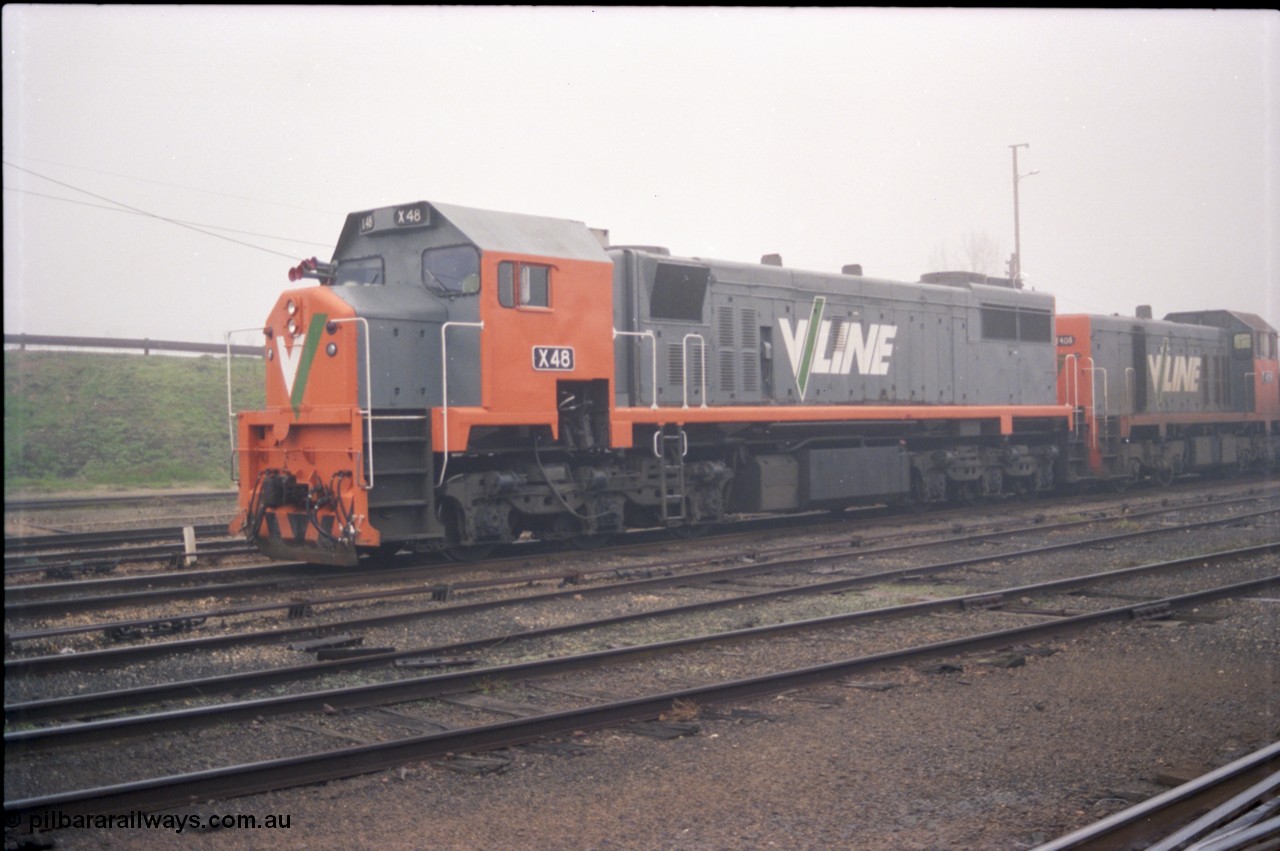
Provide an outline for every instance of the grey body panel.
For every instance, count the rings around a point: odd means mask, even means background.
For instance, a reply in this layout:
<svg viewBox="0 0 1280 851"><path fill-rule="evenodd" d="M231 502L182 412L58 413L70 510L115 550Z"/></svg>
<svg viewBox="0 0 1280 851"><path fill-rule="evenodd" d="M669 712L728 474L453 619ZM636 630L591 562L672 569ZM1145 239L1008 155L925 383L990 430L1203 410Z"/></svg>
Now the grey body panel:
<svg viewBox="0 0 1280 851"><path fill-rule="evenodd" d="M1220 329L1226 333L1226 344L1230 350L1231 357L1228 372L1230 387L1231 410L1252 412L1255 408L1253 372L1255 368L1252 345L1247 349L1235 345L1236 334L1248 333L1254 338L1270 334L1273 343L1271 356L1274 357L1274 330L1266 321L1256 314L1223 310L1211 310L1166 314L1166 321L1209 326Z"/></svg>
<svg viewBox="0 0 1280 851"><path fill-rule="evenodd" d="M1055 348L1050 334L1053 300L1049 295L984 284L939 285L800 271L780 267L673 257L641 249L614 249L614 323L620 331L654 333L657 347L657 399L660 404L720 405L801 404L1049 405L1056 403ZM617 373L615 387L619 404L636 405L652 402L654 383L650 342L622 336L616 341ZM1035 315L1044 332L1038 340L983 338L983 307ZM705 290L699 311L672 297L664 281L678 280L691 291ZM815 327L808 376L802 387L804 333ZM704 401L702 349L705 345L706 397ZM819 324L813 323L819 298L822 303Z"/></svg>
<svg viewBox="0 0 1280 851"><path fill-rule="evenodd" d="M1218 413L1234 410L1233 398L1225 373L1229 359L1225 332L1218 328L1175 322L1117 317L1092 317L1090 322L1094 376L1094 392L1099 416Z"/></svg>

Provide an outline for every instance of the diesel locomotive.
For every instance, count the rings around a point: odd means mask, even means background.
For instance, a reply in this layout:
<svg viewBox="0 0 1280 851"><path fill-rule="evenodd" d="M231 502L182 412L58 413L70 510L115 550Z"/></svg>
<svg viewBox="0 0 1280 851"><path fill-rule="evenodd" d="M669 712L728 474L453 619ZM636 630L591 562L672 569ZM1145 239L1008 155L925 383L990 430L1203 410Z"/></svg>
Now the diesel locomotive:
<svg viewBox="0 0 1280 851"><path fill-rule="evenodd" d="M1059 359L1058 399L1075 411L1077 440L1070 444L1069 477L1074 480L1100 479L1120 490L1135 480L1150 479L1165 485L1181 473L1231 472L1274 467L1277 457L1277 421L1280 417L1276 331L1257 315L1224 310L1171 313L1162 321L1152 320L1149 309L1140 309L1138 318L1059 314L1056 322Z"/></svg>
<svg viewBox="0 0 1280 851"><path fill-rule="evenodd" d="M672 255L661 247L609 246L606 234L572 221L419 202L349 214L330 261L308 260L290 271L290 280L319 282L283 292L265 322L266 406L237 414L234 445L241 506L233 527L274 557L353 566L363 552L464 551L530 536L589 544L631 527L667 527L684 534L732 515L840 508L861 503L933 504L1001 494L1035 494L1069 481L1127 481L1231 464L1275 464L1278 438L1274 331L1255 317L1222 313L1174 317L1138 332L1132 322L1055 316L1053 299L1000 278L940 272L911 283L872 278L853 265L836 274L791 270L771 255L755 265ZM1192 356L1202 357L1194 392L1187 380Z"/></svg>

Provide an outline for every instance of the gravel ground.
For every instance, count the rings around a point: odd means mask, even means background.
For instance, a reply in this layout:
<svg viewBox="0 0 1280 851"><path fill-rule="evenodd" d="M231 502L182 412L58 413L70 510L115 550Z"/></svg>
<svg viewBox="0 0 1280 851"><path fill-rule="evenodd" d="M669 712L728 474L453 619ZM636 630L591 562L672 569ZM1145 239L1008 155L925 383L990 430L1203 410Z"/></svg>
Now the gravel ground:
<svg viewBox="0 0 1280 851"><path fill-rule="evenodd" d="M365 848L689 848L1013 849L1030 847L1162 791L1154 776L1177 769L1198 772L1229 761L1280 737L1280 602L1271 597L1216 603L1217 622L1172 622L1109 628L1054 644L1052 655L1028 655L1025 666L1003 669L958 659L962 671L940 674L901 668L856 684L834 685L732 707L706 708L694 736L661 741L617 730L578 736L579 756L515 753L506 771L479 776L448 770L449 763L422 764L346 781L205 805L181 814L288 816L289 829L184 831L179 840L172 829L58 831L59 848L282 848L317 846Z"/></svg>
<svg viewBox="0 0 1280 851"><path fill-rule="evenodd" d="M1026 849L1162 791L1157 772L1203 772L1280 737L1280 594L1213 604L1203 620L1158 622L1103 629L1036 648L1019 667L1001 668L973 658L953 660L961 670L948 673L895 669L847 683L726 707L696 707L695 733L665 741L613 729L574 737L570 756L521 750L505 755L494 773L463 772L469 760L429 763L314 787L206 804L169 815L288 817L288 829L138 829L60 830L52 834L62 848L288 848L312 846L365 848L732 849L743 848ZM1094 570L1152 560L1158 547L1143 545L1088 554ZM188 746L214 749L233 729L192 733ZM338 719L301 719L300 748L312 731ZM786 663L793 640L773 648L780 668ZM675 666L671 688L689 678ZM1081 599L1075 607L1096 608L1104 604ZM607 676L596 687L609 691Z"/></svg>

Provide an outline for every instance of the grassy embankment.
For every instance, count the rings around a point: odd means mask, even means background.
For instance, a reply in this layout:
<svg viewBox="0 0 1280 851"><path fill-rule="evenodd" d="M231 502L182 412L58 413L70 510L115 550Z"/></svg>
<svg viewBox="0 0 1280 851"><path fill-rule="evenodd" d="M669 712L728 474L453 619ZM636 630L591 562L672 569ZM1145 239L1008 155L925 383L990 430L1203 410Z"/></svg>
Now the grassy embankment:
<svg viewBox="0 0 1280 851"><path fill-rule="evenodd" d="M231 487L225 359L208 356L195 357L87 352L5 352L4 493L102 488L197 487ZM233 360L233 401L237 411L261 406L263 399L263 363L254 357Z"/></svg>

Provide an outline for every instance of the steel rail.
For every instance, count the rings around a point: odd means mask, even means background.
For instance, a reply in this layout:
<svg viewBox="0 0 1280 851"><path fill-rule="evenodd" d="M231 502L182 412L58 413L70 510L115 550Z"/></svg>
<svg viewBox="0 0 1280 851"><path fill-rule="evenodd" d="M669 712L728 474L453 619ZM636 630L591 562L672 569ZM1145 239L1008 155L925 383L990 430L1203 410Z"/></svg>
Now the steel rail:
<svg viewBox="0 0 1280 851"><path fill-rule="evenodd" d="M42 556L22 559L21 564L5 566L5 577L41 572L60 578L67 573L81 572L110 573L121 565L160 560L172 562L178 557L188 555L183 544L176 543L133 548L79 552L72 557L62 554L57 557ZM234 555L252 555L258 552L256 548L234 540L205 540L190 554L208 561ZM44 588L45 583L12 586L18 588ZM6 599L10 596L10 588L6 586Z"/></svg>
<svg viewBox="0 0 1280 851"><path fill-rule="evenodd" d="M772 589L718 600L689 603L604 618L473 639L440 645L283 668L266 669L118 690L24 702L4 706L6 723L33 723L69 717L80 717L168 700L205 698L252 688L287 683L341 671L350 671L383 666L405 658L458 654L519 641L548 637L660 617L668 617L732 606L749 605L797 595L838 593L859 585L894 579L920 568L906 568L797 588ZM912 604L899 610L905 615L929 611L932 604L941 609L971 597L990 601L993 591L927 603ZM1231 551L1222 558L1243 558L1266 549L1245 552ZM1195 556L1172 565L1203 564L1207 556ZM1152 567L1123 568L1124 573L1142 573ZM888 609L868 610L867 618L875 614L883 618Z"/></svg>
<svg viewBox="0 0 1280 851"><path fill-rule="evenodd" d="M4 511L26 511L94 507L112 505L126 505L138 503L185 503L236 499L238 492L234 490L204 492L188 492L161 494L154 493L125 495L118 494L95 496L4 499Z"/></svg>
<svg viewBox="0 0 1280 851"><path fill-rule="evenodd" d="M1280 542L1269 546L1162 562L974 594L774 624L542 660L356 686L125 717L11 732L4 735L6 753L13 756L30 747L70 746L201 725L320 710L326 707L347 709L420 700L446 693L471 690L477 680L505 681L538 677L633 659L662 655L694 648L739 642L802 631L916 616L949 609L991 606L1006 598L1064 590L1180 568L1280 551ZM650 612L605 619L610 624L658 616ZM431 654L457 653L473 641L424 651ZM1262 586L1280 582L1280 575L1254 580ZM601 622L587 623L584 628L597 628ZM777 592L766 592L766 596L785 596ZM485 645L495 645L499 640L489 639Z"/></svg>
<svg viewBox="0 0 1280 851"><path fill-rule="evenodd" d="M59 558L99 557L100 551L87 548L108 543L128 543L160 540L177 537L181 539L184 533L185 526L168 526L143 529L129 529L79 533L62 533L29 537L5 538L4 547L7 560L10 556L50 550L56 550L55 556ZM230 538L226 524L193 524L196 536ZM119 550L106 551L105 555L121 555ZM85 547L87 550L76 550L75 547ZM12 572L6 563L6 573Z"/></svg>
<svg viewBox="0 0 1280 851"><path fill-rule="evenodd" d="M1104 849L1140 847L1163 851L1187 847L1205 831L1215 827L1264 795L1273 795L1280 784L1280 742L1276 742L1193 780L1085 827L1037 847L1034 851L1066 851L1070 849ZM1179 827L1155 843L1151 834L1166 832L1162 827L1171 821L1181 821ZM1207 809L1208 813L1200 819L1186 818L1186 812L1201 813ZM1239 795L1234 795L1236 789L1251 786Z"/></svg>
<svg viewBox="0 0 1280 851"><path fill-rule="evenodd" d="M497 723L305 755L8 801L4 805L6 819L18 823L53 809L70 815L139 809L153 811L187 805L192 801L236 797L366 774L408 763L458 753L485 751L527 743L547 736L568 735L579 730L605 728L629 721L655 719L681 702L703 705L742 701L822 684L860 672L965 653L1077 631L1108 622L1133 619L1135 611L1155 603L1174 609L1246 593L1280 579L1274 578L1225 586L1043 623L753 677Z"/></svg>
<svg viewBox="0 0 1280 851"><path fill-rule="evenodd" d="M811 566L850 558L850 552L820 554L797 560L784 560L737 566L693 574L673 575L588 587L577 586L569 589L510 598L380 615L335 623L239 633L103 650L10 659L4 660L5 677L78 667L83 664L122 664L188 651L218 649L246 644L290 640L331 633L337 629L370 628L411 620L487 610L507 605L520 605L588 595L593 596L669 587L693 583L709 583L758 574ZM1027 557L1061 550L1238 521L1251 514L1172 527L1128 532L1081 541L1073 541L979 556L931 565L910 567L795 588L790 593L817 593L809 589L825 587L835 590L898 576L934 573L994 560ZM192 615L177 615L150 620L154 622L203 617L199 613ZM425 593L439 586L425 586L420 593ZM860 551L858 555L871 555L877 551ZM306 605L307 601L294 601L291 605ZM879 551L906 548L912 544Z"/></svg>

